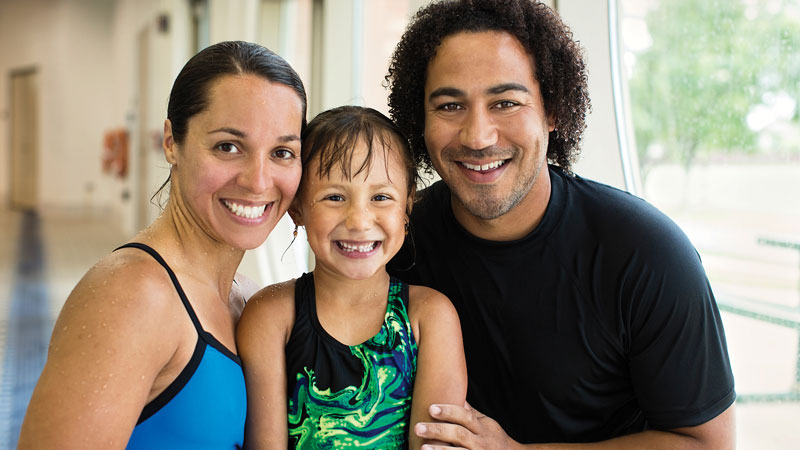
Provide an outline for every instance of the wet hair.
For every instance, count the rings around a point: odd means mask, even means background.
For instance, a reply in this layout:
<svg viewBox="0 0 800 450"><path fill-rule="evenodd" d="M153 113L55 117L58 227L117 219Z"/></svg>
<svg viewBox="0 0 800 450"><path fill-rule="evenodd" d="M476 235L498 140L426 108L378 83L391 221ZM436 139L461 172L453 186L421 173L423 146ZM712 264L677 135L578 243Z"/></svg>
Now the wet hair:
<svg viewBox="0 0 800 450"><path fill-rule="evenodd" d="M332 169L337 165L348 180L361 173L370 170L377 144L384 153L392 149L396 151L406 171L407 194L413 193L417 180L417 166L408 146L408 141L396 125L386 116L374 109L357 106L342 106L322 112L309 122L301 136L302 147L301 151L302 175L299 190L302 190L303 181L312 174L308 167L315 161L319 162L315 175L321 178L329 176ZM353 161L354 151L359 142L363 142L367 149L367 155L362 162Z"/></svg>
<svg viewBox="0 0 800 450"><path fill-rule="evenodd" d="M394 51L385 80L390 89L389 104L391 116L408 139L416 161L429 172L432 168L424 139L425 116L424 93L428 66L442 41L448 36L461 32L499 31L508 33L516 38L532 58L544 103L546 114L554 119L555 130L549 133L547 159L569 172L580 151L579 145L585 128L585 117L590 108L587 83L587 76L582 50L574 39L571 31L554 11L544 4L531 0L450 0L433 3L421 9L415 14Z"/></svg>
<svg viewBox="0 0 800 450"><path fill-rule="evenodd" d="M168 100L167 117L171 123L172 132L175 142L180 145L184 143L187 133L189 119L204 111L208 107L211 88L214 83L224 76L250 74L262 77L271 82L285 85L291 88L297 93L302 105L302 128L306 125L307 98L304 86L300 78L293 68L281 57L263 46L253 43L241 41L227 41L212 45L195 54L184 66L175 80ZM150 201L157 198L170 181L169 176Z"/></svg>

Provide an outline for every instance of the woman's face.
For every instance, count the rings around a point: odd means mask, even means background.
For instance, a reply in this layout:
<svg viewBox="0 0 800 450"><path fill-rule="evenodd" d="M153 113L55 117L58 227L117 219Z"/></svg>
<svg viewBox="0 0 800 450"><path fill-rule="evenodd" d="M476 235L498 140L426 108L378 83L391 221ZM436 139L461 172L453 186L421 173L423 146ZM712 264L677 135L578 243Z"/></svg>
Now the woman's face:
<svg viewBox="0 0 800 450"><path fill-rule="evenodd" d="M184 143L178 145L172 137L171 124L166 121L164 145L167 161L173 165L170 200L179 226L201 230L218 242L243 250L255 248L262 244L290 204L296 192L301 175L300 138L302 119L302 102L292 88L252 74L222 76L210 86L208 108L189 119Z"/></svg>

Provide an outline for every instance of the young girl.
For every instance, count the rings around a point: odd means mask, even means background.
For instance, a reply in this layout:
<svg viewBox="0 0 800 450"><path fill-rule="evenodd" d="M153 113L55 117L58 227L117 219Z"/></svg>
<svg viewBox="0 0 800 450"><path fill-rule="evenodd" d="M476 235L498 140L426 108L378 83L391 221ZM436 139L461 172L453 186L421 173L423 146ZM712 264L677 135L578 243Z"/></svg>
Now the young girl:
<svg viewBox="0 0 800 450"><path fill-rule="evenodd" d="M346 106L320 113L307 127L301 136L303 173L298 194L289 210L297 226L304 226L317 263L313 273L263 289L248 302L237 330L237 341L245 372L248 406L245 437L247 448L288 448L306 448L419 448L424 442L412 433L414 423L432 420L427 409L431 403L464 404L467 378L458 316L446 296L423 286L409 286L389 276L384 267L403 245L415 188L416 168L404 138L391 121L374 109Z"/></svg>

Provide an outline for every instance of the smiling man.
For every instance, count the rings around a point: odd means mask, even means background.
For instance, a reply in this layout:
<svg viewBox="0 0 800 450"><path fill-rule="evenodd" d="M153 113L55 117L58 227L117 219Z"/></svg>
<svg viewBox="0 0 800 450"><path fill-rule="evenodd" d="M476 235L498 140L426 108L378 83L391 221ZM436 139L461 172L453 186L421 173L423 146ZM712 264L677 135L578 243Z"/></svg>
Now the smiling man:
<svg viewBox="0 0 800 450"><path fill-rule="evenodd" d="M419 11L398 44L388 74L391 115L408 136L418 161L436 170L443 180L424 190L413 210L411 238L391 266L394 274L408 282L433 287L450 297L460 315L469 376L468 405L432 405L430 414L441 422L417 425L419 436L466 448L504 448L530 444L530 448L581 448L581 443L593 443L591 448L732 448L735 444L734 387L720 315L699 257L687 238L673 222L642 200L608 186L583 179L572 172L589 107L583 53L557 15L545 5L527 0L465 0L436 2Z"/></svg>

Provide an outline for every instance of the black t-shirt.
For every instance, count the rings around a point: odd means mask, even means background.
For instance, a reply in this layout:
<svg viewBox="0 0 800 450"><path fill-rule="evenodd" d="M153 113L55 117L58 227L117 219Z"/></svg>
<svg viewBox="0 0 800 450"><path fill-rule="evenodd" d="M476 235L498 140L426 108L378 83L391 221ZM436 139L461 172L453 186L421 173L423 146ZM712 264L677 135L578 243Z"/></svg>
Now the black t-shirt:
<svg viewBox="0 0 800 450"><path fill-rule="evenodd" d="M453 218L448 187L441 181L426 189L413 209L411 235L390 265L390 273L409 283L430 286L449 296L460 316L469 376L468 401L477 409L498 421L510 436L520 442L592 442L649 429L668 429L702 424L724 411L735 399L734 384L719 312L699 256L685 235L671 220L641 199L608 186L569 175L551 165L552 194L542 221L529 235L517 241L501 242L483 240L470 234Z"/></svg>

